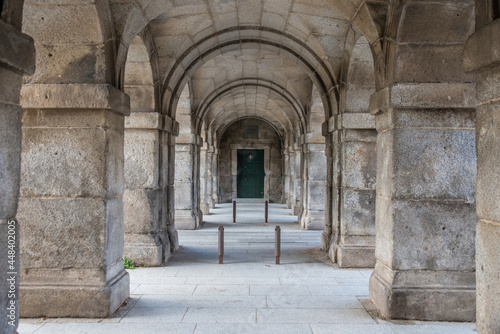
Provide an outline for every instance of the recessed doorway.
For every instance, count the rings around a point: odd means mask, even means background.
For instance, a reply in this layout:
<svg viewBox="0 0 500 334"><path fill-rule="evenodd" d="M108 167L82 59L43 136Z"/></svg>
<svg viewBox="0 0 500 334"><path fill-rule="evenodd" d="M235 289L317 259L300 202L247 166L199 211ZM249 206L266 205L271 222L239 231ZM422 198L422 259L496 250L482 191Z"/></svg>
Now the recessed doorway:
<svg viewBox="0 0 500 334"><path fill-rule="evenodd" d="M264 165L264 150L250 149L238 149L237 154L237 198L264 198L264 180L265 176Z"/></svg>

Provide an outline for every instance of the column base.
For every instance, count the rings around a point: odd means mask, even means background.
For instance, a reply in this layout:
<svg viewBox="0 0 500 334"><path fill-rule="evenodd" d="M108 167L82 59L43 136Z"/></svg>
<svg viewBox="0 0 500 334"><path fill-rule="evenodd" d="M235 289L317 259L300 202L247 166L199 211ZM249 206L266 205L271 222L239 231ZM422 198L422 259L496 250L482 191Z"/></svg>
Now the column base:
<svg viewBox="0 0 500 334"><path fill-rule="evenodd" d="M379 311L382 318L393 319L424 320L431 321L452 321L471 322L475 321L475 272L415 270L392 270L377 261L375 270L370 279L370 298Z"/></svg>
<svg viewBox="0 0 500 334"><path fill-rule="evenodd" d="M337 261L340 267L345 268L374 268L376 260L375 257L375 247L363 246L339 245L337 249Z"/></svg>
<svg viewBox="0 0 500 334"><path fill-rule="evenodd" d="M292 215L299 216L301 215L301 206L299 205L292 205L291 207L292 211Z"/></svg>
<svg viewBox="0 0 500 334"><path fill-rule="evenodd" d="M193 230L201 228L203 222L202 215L198 214L193 214L192 210L175 210L175 225L177 230Z"/></svg>
<svg viewBox="0 0 500 334"><path fill-rule="evenodd" d="M20 309L20 316L28 318L41 317L69 317L94 318L109 317L130 297L130 282L128 273L124 270L113 281L100 285L84 285L80 282L60 284L60 285L47 283L46 285L32 284L21 283L19 295Z"/></svg>
<svg viewBox="0 0 500 334"><path fill-rule="evenodd" d="M125 236L124 257L130 260L133 260L136 266L158 266L162 264L162 262L168 260L168 255L165 256L161 242L151 235L135 234L126 234Z"/></svg>
<svg viewBox="0 0 500 334"><path fill-rule="evenodd" d="M301 228L308 230L324 230L325 224L325 216L324 218L325 212L323 211L315 211L309 210L305 215L301 215L300 220Z"/></svg>

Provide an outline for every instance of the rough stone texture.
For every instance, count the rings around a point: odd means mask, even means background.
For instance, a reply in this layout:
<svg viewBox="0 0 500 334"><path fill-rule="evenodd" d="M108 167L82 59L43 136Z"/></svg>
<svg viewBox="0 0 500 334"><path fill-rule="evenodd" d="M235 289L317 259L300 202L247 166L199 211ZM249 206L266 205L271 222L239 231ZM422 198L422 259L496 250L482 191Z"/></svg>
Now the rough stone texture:
<svg viewBox="0 0 500 334"><path fill-rule="evenodd" d="M477 96L479 104L476 113L477 165L477 214L479 221L477 225L476 244L476 268L477 290L476 300L477 326L478 332L482 334L491 334L500 332L500 284L500 265L498 260L500 255L500 211L498 205L500 194L499 190L500 170L499 166L500 116L499 90L500 86L499 28L500 20L489 22L492 17L485 19L483 11L483 20L477 23L476 27L481 26L467 41L464 51L464 70L477 72ZM483 9L478 5L478 19Z"/></svg>
<svg viewBox="0 0 500 334"><path fill-rule="evenodd" d="M391 109L377 117L377 128L379 132L377 143L376 255L377 263L370 285L370 298L385 317L411 319L473 321L475 316L474 307L474 224L476 163L473 118L468 111L456 112L452 110L436 111ZM452 283L441 282L437 291L428 276L448 274L452 281L466 272L472 277L468 281L457 284L462 288L456 289ZM397 277L403 273L410 277L420 270L427 272L422 280L413 280L417 290L398 285ZM428 116L432 111L433 119Z"/></svg>
<svg viewBox="0 0 500 334"><path fill-rule="evenodd" d="M22 233L21 246L21 278L20 299L22 315L28 317L53 316L106 316L112 314L129 297L128 274L124 271L122 260L124 243L123 210L124 173L123 169L124 153L123 148L124 118L120 111L128 109L126 105L118 107L118 111L102 109L81 109L27 108L23 116L23 137L21 175L21 192L19 218ZM76 86L66 88L57 87L56 91L79 91ZM115 102L95 101L99 105L111 105ZM86 91L89 87L82 87L82 92ZM73 303L76 297L80 303ZM118 101L128 101L119 97Z"/></svg>
<svg viewBox="0 0 500 334"><path fill-rule="evenodd" d="M325 143L314 143L310 142L302 145L302 156L305 161L303 169L302 190L301 196L302 200L302 206L300 214L300 220L301 228L315 230L323 230L325 226L325 213L326 191L326 184L327 172L324 167L326 163L325 149L326 147Z"/></svg>
<svg viewBox="0 0 500 334"><path fill-rule="evenodd" d="M340 208L340 227L337 252L337 261L341 267L373 267L375 263L375 197L376 175L376 146L375 141L376 135L374 130L348 130L351 138L344 131L342 135L341 171ZM351 139L353 131L365 133ZM359 141L362 137L363 141Z"/></svg>
<svg viewBox="0 0 500 334"><path fill-rule="evenodd" d="M363 130L373 129L373 118L365 113L370 108L379 132L378 158L377 238L393 248L377 245L381 258L390 259L377 267L372 290L383 313L404 317L412 307L416 318L446 319L455 308L459 319L470 319L473 232L469 223L474 200L474 112L478 104L478 202L479 228L489 232L478 235L478 329L484 333L498 333L498 279L494 248L495 229L499 221L497 137L499 42L498 1L410 1L394 3L349 0L317 1L295 0L235 1L170 1L156 0L110 1L57 0L24 1L3 0L0 19L0 190L7 195L0 200L0 212L15 212L19 169L19 86L21 73L34 74L24 82L41 84L24 87L24 106L32 113L25 118L26 140L41 153L26 152L24 164L33 164L39 173L24 167L22 193L26 200L47 201L45 211L59 212L51 201L102 199L103 204L96 209L105 225L122 219L120 201L123 191L123 158L115 150L123 140L121 131L112 131L96 110L112 110L117 118L129 113L123 89L130 93L133 111L144 115L129 118L129 129L139 132L148 129L155 139L138 138L131 143L132 155L145 158L130 161L130 192L142 214L129 228L142 232L126 240L137 243L136 256L153 256L161 250L166 258L179 247L173 213L184 203L175 203L175 186L181 198L189 191L192 211L197 220L200 204L200 140L183 143L192 145L190 190L175 185L175 134L203 136L213 153L207 169L209 206L234 195L233 165L226 163L227 152L218 152L224 130L235 122L252 118L267 123L279 137L280 148L269 148L269 171L279 170L278 176L267 182L268 196L289 203L305 227L320 220L320 211L326 212L328 232L324 234L324 245L331 246L335 237L346 245L370 246L370 194L362 158L373 141ZM405 247L406 227L414 233L432 233L432 237L420 237L425 245L416 252ZM325 163L312 148L323 132L327 138ZM82 275L70 269L56 271L61 276L82 277L96 273L95 266ZM416 278L407 282L423 289L400 288L398 281L407 274ZM363 253L353 246L338 258L347 264L347 253ZM106 272L107 285L119 270L118 265ZM334 224L356 234L335 235ZM36 61L32 40L19 32L21 27L36 40ZM34 282L52 281L48 270L44 280L31 273ZM353 159L340 160L343 152L353 152ZM120 228L110 228L111 235L122 237ZM73 305L67 306L73 313L87 314ZM32 298L56 302L47 295L41 298L35 293ZM151 228L157 230L155 237L143 235ZM109 259L117 257L119 247L109 252ZM437 276L447 277L431 290ZM429 256L430 251L442 253L444 258ZM367 101L375 86L380 90ZM69 291L63 283L60 296ZM455 250L455 260L451 261L450 250ZM341 206L345 225L340 224ZM474 80L478 80L476 100ZM75 168L63 167L70 161Z"/></svg>
<svg viewBox="0 0 500 334"><path fill-rule="evenodd" d="M20 180L21 144L22 140L21 127L22 110L19 105L22 74L30 74L34 72L35 59L34 44L32 38L20 32L20 22L13 17L9 24L3 20L10 15L16 16L5 3L0 21L0 74L0 207L0 251L4 260L0 266L0 321L0 332L8 334L16 333L19 316L19 266L20 262L19 231L20 227L18 223L15 224L15 242L9 248L9 227L17 214ZM9 251L15 253L13 270L8 262ZM11 279L14 275L15 282L14 286L15 294L11 297L11 283L6 279ZM11 311L11 302L15 302L13 315ZM16 274L7 274L14 271Z"/></svg>

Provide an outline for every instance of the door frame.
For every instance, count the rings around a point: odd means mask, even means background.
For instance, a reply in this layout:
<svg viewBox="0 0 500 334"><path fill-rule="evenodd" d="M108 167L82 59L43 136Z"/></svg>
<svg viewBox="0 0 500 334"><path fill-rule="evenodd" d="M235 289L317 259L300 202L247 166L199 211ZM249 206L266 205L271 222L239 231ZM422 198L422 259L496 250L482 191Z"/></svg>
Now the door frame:
<svg viewBox="0 0 500 334"><path fill-rule="evenodd" d="M237 200L237 171L238 167L237 160L237 150L264 150L264 200L269 200L270 178L271 154L271 145L263 143L234 143L230 145L231 155L231 162L232 184L232 198Z"/></svg>

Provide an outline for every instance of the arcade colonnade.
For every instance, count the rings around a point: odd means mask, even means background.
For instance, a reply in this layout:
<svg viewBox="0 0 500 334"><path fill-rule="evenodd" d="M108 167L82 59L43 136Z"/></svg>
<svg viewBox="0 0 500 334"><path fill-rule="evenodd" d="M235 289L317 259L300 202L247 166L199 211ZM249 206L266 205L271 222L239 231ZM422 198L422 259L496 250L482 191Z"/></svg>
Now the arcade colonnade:
<svg viewBox="0 0 500 334"><path fill-rule="evenodd" d="M500 332L500 261L499 156L500 26L498 1L329 1L284 0L246 1L94 0L23 1L0 0L0 191L1 252L7 253L7 230L11 219L17 219L18 238L14 249L19 256L17 317L100 317L110 315L129 297L129 279L121 261L124 255L143 265L166 263L179 247L176 228L198 229L216 203L231 200L238 191L235 153L240 149L264 149L264 197L292 207L303 229L323 229L322 249L342 267L376 267L370 281L370 298L383 317L401 319L476 321L479 333ZM5 315L8 298L0 296L2 331L15 332ZM5 262L0 277L3 291L8 289Z"/></svg>

